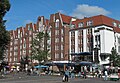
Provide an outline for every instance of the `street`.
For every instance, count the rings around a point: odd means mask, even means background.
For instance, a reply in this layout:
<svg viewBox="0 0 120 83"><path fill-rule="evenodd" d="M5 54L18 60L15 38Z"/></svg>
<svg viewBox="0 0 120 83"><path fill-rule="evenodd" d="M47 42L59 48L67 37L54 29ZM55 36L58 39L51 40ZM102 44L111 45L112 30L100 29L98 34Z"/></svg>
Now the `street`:
<svg viewBox="0 0 120 83"><path fill-rule="evenodd" d="M13 76L12 75L5 78L0 79L0 83L62 83L62 76L50 76L46 75L36 76L28 76L25 74L17 74ZM67 83L104 83L104 82L108 83L112 83L115 81L104 81L103 78L89 78L85 79L81 78L71 78L73 79L69 78L69 82ZM116 83L120 83L120 79L119 81L114 82Z"/></svg>

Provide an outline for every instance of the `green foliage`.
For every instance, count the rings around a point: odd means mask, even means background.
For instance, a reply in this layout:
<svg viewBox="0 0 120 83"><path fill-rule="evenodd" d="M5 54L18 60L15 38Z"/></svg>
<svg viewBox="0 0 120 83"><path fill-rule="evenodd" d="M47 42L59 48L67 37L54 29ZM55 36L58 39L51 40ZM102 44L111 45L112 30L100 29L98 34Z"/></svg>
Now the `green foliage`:
<svg viewBox="0 0 120 83"><path fill-rule="evenodd" d="M113 47L111 51L110 60L110 62L114 65L112 66L118 67L116 66L120 66L120 55L117 54L119 53L117 53L115 48Z"/></svg>
<svg viewBox="0 0 120 83"><path fill-rule="evenodd" d="M47 33L39 32L33 40L32 43L32 55L31 59L34 59L39 61L40 64L41 62L46 60L48 58L46 56L48 55L47 44L48 43L44 43L48 41L49 37ZM45 48L46 48L46 49L45 50Z"/></svg>
<svg viewBox="0 0 120 83"><path fill-rule="evenodd" d="M5 49L6 50L8 43L9 45L10 37L9 32L6 30L5 25L6 20L3 20L3 18L7 12L8 10L9 12L10 6L9 0L0 0L0 60L2 60L4 56L3 57L4 53Z"/></svg>

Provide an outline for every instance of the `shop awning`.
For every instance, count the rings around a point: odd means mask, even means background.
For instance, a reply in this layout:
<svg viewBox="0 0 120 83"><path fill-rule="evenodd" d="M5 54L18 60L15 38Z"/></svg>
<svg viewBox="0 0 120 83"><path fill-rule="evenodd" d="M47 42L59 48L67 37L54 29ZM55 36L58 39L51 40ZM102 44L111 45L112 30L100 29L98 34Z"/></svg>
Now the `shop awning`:
<svg viewBox="0 0 120 83"><path fill-rule="evenodd" d="M48 66L40 65L36 66L33 67L35 68L48 68Z"/></svg>
<svg viewBox="0 0 120 83"><path fill-rule="evenodd" d="M93 63L92 62L82 61L81 62L77 62L76 65L87 66L92 66Z"/></svg>
<svg viewBox="0 0 120 83"><path fill-rule="evenodd" d="M90 52L82 52L78 53L71 53L71 55L74 55L72 56L77 55L79 55L77 56L82 55L92 55L92 53Z"/></svg>

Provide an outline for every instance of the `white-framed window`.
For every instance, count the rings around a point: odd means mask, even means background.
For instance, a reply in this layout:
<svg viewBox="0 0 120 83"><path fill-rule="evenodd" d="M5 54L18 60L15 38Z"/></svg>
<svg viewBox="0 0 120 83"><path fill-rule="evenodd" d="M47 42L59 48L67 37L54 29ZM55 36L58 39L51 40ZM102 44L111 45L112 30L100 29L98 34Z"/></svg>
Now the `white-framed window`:
<svg viewBox="0 0 120 83"><path fill-rule="evenodd" d="M59 58L59 54L55 53L55 59L58 59Z"/></svg>
<svg viewBox="0 0 120 83"><path fill-rule="evenodd" d="M63 55L62 51L61 54L61 58L64 58Z"/></svg>
<svg viewBox="0 0 120 83"><path fill-rule="evenodd" d="M59 46L57 45L55 45L55 50L59 50Z"/></svg>
<svg viewBox="0 0 120 83"><path fill-rule="evenodd" d="M69 28L75 28L75 25L73 24L69 26L71 27Z"/></svg>
<svg viewBox="0 0 120 83"><path fill-rule="evenodd" d="M74 40L71 40L71 45L74 45Z"/></svg>
<svg viewBox="0 0 120 83"><path fill-rule="evenodd" d="M21 38L22 36L22 31L21 33Z"/></svg>
<svg viewBox="0 0 120 83"><path fill-rule="evenodd" d="M83 21L82 23L81 21L78 25L78 27L83 27L84 25Z"/></svg>
<svg viewBox="0 0 120 83"><path fill-rule="evenodd" d="M13 42L10 42L10 45L13 45Z"/></svg>
<svg viewBox="0 0 120 83"><path fill-rule="evenodd" d="M118 52L120 52L120 46L118 46Z"/></svg>
<svg viewBox="0 0 120 83"><path fill-rule="evenodd" d="M20 43L22 43L22 39L21 38Z"/></svg>
<svg viewBox="0 0 120 83"><path fill-rule="evenodd" d="M30 53L33 51L29 50L29 54Z"/></svg>
<svg viewBox="0 0 120 83"><path fill-rule="evenodd" d="M26 43L25 44L24 42L23 47L26 48Z"/></svg>
<svg viewBox="0 0 120 83"><path fill-rule="evenodd" d="M61 42L65 41L64 40L63 36L62 38L61 36Z"/></svg>
<svg viewBox="0 0 120 83"><path fill-rule="evenodd" d="M59 26L59 19L57 19L55 23L55 27L58 28Z"/></svg>
<svg viewBox="0 0 120 83"><path fill-rule="evenodd" d="M118 26L120 29L120 24Z"/></svg>
<svg viewBox="0 0 120 83"><path fill-rule="evenodd" d="M32 35L32 31L29 31L29 34Z"/></svg>
<svg viewBox="0 0 120 83"><path fill-rule="evenodd" d="M75 36L75 32L71 32L71 37L74 37Z"/></svg>
<svg viewBox="0 0 120 83"><path fill-rule="evenodd" d="M120 44L120 36L118 39L118 44Z"/></svg>
<svg viewBox="0 0 120 83"><path fill-rule="evenodd" d="M64 31L65 30L61 29L61 34L64 34Z"/></svg>
<svg viewBox="0 0 120 83"><path fill-rule="evenodd" d="M32 37L29 37L29 41L32 41Z"/></svg>
<svg viewBox="0 0 120 83"><path fill-rule="evenodd" d="M12 53L10 51L10 56L12 56Z"/></svg>
<svg viewBox="0 0 120 83"><path fill-rule="evenodd" d="M93 21L91 20L89 21L87 21L87 26L92 26L93 25Z"/></svg>
<svg viewBox="0 0 120 83"><path fill-rule="evenodd" d="M61 45L61 50L63 50L63 45Z"/></svg>
<svg viewBox="0 0 120 83"><path fill-rule="evenodd" d="M55 35L59 35L59 30L55 30Z"/></svg>
<svg viewBox="0 0 120 83"><path fill-rule="evenodd" d="M59 42L59 38L56 38L55 41L57 44Z"/></svg>
<svg viewBox="0 0 120 83"><path fill-rule="evenodd" d="M10 57L9 61L11 62L12 60Z"/></svg>
<svg viewBox="0 0 120 83"><path fill-rule="evenodd" d="M15 44L18 44L18 39L15 39Z"/></svg>
<svg viewBox="0 0 120 83"><path fill-rule="evenodd" d="M116 27L117 27L117 23L115 22L113 22L113 26Z"/></svg>

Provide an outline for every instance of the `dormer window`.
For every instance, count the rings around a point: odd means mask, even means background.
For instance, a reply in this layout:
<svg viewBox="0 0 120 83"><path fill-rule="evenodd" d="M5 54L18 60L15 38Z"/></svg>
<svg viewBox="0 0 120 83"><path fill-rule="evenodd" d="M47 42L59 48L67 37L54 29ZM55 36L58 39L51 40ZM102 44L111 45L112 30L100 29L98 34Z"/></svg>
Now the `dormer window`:
<svg viewBox="0 0 120 83"><path fill-rule="evenodd" d="M113 26L116 27L117 27L117 23L115 22L113 22Z"/></svg>
<svg viewBox="0 0 120 83"><path fill-rule="evenodd" d="M82 23L81 21L78 25L78 27L83 27L84 25L83 21Z"/></svg>
<svg viewBox="0 0 120 83"><path fill-rule="evenodd" d="M76 27L75 26L73 23L70 27L71 29Z"/></svg>
<svg viewBox="0 0 120 83"><path fill-rule="evenodd" d="M33 29L29 26L31 25L28 25L28 30L32 30Z"/></svg>
<svg viewBox="0 0 120 83"><path fill-rule="evenodd" d="M89 20L91 21L87 21L87 26L92 26L93 25L93 21Z"/></svg>
<svg viewBox="0 0 120 83"><path fill-rule="evenodd" d="M59 26L59 19L57 19L55 25L56 28L60 27Z"/></svg>
<svg viewBox="0 0 120 83"><path fill-rule="evenodd" d="M120 24L118 26L120 29Z"/></svg>

